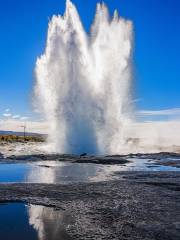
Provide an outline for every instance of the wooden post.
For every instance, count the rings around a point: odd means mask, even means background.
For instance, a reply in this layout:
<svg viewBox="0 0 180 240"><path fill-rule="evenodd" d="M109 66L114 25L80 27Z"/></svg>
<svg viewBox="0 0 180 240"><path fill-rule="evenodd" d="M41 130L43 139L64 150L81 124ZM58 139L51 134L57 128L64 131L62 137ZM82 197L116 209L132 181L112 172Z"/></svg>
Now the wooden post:
<svg viewBox="0 0 180 240"><path fill-rule="evenodd" d="M26 125L24 125L20 127L23 127L24 131L24 140L25 142L26 132Z"/></svg>

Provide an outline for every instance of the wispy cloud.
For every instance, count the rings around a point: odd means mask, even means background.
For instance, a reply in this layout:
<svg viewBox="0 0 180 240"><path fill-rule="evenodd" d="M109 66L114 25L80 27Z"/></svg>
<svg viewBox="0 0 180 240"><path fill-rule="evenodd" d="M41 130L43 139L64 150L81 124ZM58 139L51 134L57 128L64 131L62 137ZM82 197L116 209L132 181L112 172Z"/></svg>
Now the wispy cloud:
<svg viewBox="0 0 180 240"><path fill-rule="evenodd" d="M13 115L10 113L3 113L3 116L6 117L11 117Z"/></svg>
<svg viewBox="0 0 180 240"><path fill-rule="evenodd" d="M173 109L157 110L141 110L136 113L140 116L180 116L180 108L171 108Z"/></svg>
<svg viewBox="0 0 180 240"><path fill-rule="evenodd" d="M12 118L15 119L19 119L20 117L20 115L13 115Z"/></svg>
<svg viewBox="0 0 180 240"><path fill-rule="evenodd" d="M28 120L30 118L28 117L24 116L19 119L21 120Z"/></svg>
<svg viewBox="0 0 180 240"><path fill-rule="evenodd" d="M11 110L8 108L4 110L4 114L3 112L2 115L4 118L8 118L8 120L16 120L14 121L19 120L24 121L29 120L29 117L27 116L22 116L19 114L15 113L11 113Z"/></svg>

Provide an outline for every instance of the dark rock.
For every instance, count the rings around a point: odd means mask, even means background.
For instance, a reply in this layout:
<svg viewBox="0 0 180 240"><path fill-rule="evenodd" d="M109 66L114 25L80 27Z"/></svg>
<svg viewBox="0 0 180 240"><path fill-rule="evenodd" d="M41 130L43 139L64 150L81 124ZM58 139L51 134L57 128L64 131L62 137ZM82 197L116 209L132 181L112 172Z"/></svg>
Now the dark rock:
<svg viewBox="0 0 180 240"><path fill-rule="evenodd" d="M87 156L87 153L83 153L80 155L80 159L82 157Z"/></svg>

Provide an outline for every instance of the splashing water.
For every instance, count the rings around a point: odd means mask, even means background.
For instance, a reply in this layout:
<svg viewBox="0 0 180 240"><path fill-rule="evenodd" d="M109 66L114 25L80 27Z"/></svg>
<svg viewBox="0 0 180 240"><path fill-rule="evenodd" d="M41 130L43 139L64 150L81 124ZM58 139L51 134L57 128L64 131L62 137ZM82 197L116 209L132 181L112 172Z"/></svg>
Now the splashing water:
<svg viewBox="0 0 180 240"><path fill-rule="evenodd" d="M123 152L129 148L128 141L127 130L131 120L131 98L130 94L131 80L131 59L132 37L132 23L118 16L117 10L111 20L107 7L103 4L98 4L94 22L92 26L90 34L86 33L83 27L76 8L69 0L66 1L66 10L64 16L53 16L49 24L46 51L37 61L36 66L36 77L37 81L35 90L40 108L43 112L49 124L49 140L51 150L62 153L80 153L84 152L100 154L105 153L118 153Z"/></svg>

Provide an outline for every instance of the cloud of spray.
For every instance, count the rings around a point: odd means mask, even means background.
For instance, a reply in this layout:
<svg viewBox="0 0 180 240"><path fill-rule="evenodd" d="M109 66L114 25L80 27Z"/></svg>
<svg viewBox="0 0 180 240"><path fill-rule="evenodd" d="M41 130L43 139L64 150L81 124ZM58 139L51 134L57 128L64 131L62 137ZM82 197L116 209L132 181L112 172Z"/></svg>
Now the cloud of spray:
<svg viewBox="0 0 180 240"><path fill-rule="evenodd" d="M103 4L98 4L94 22L91 29L91 33L87 34L83 27L76 8L69 0L66 1L66 10L64 16L53 16L49 24L46 49L43 55L37 59L36 68L36 85L35 90L39 105L49 124L49 141L52 150L57 152L76 153L86 152L99 154L104 153L116 153L124 151L128 146L126 131L131 121L131 99L130 95L131 77L131 59L132 37L132 23L118 16L117 10L114 12L114 16L110 18L107 7Z"/></svg>

